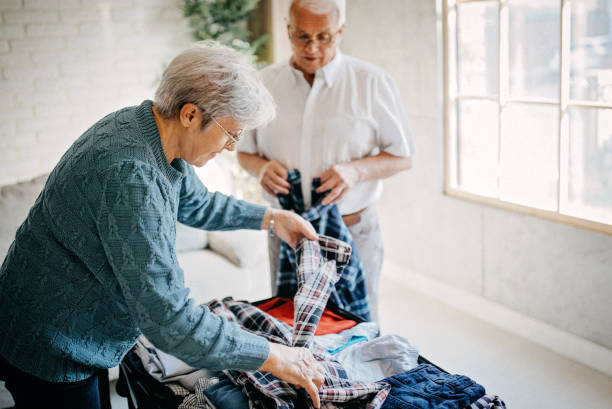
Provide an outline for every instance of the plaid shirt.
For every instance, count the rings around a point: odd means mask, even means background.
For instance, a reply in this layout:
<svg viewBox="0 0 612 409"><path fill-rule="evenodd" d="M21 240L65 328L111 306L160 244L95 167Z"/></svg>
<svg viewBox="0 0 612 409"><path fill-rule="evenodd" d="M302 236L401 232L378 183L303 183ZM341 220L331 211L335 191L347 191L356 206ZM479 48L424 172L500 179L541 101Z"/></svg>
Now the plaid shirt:
<svg viewBox="0 0 612 409"><path fill-rule="evenodd" d="M321 193L314 192L321 184L320 179L314 178L312 184L312 205L309 210L305 209L301 186L301 176L299 170L295 169L288 172L288 181L291 186L289 195L278 194L278 198L282 208L294 211L310 222L319 234L331 237L347 243L355 250L355 244L348 229L344 223L336 205L322 205L321 201L327 192ZM350 261L343 266L341 276L330 296L330 302L366 320L370 320L370 307L362 265L357 251L353 251ZM287 244L281 242L279 269L277 276L277 296L292 298L297 290L298 284L295 272L297 264L295 251Z"/></svg>
<svg viewBox="0 0 612 409"><path fill-rule="evenodd" d="M297 271L298 290L294 298L295 314L295 324L293 328L250 304L229 299L211 301L208 305L214 313L225 316L228 320L239 323L244 329L264 337L270 341L286 345L308 347L325 371L325 381L319 392L322 408L353 407L376 409L381 408L391 387L385 383L362 383L349 380L345 369L327 353L325 349L314 342L314 332L334 285L339 279L336 263L340 266L348 261L347 247L342 242L323 250L317 242L302 240L297 249L298 266ZM281 409L292 409L297 407L314 408L309 396L302 390L298 390L268 372L254 371L237 371L229 370L224 372L236 385L241 385L250 402L251 409L276 408ZM203 401L195 397L188 397L180 408L188 409L198 407L187 403ZM332 260L323 259L323 252L330 256L334 256Z"/></svg>
<svg viewBox="0 0 612 409"><path fill-rule="evenodd" d="M506 409L505 403L499 396L495 395L487 394L480 398L469 406L469 409Z"/></svg>

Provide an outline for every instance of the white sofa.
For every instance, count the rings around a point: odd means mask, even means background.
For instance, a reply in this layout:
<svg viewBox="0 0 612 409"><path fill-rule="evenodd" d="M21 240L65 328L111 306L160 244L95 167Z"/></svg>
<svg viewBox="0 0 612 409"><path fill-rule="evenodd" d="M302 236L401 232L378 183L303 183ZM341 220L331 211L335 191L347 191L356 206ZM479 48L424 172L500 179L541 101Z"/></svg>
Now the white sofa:
<svg viewBox="0 0 612 409"><path fill-rule="evenodd" d="M179 263L184 272L186 286L191 289L191 295L198 303L230 295L236 298L253 300L270 297L269 273L265 232L244 230L224 232L206 232L178 224L176 250ZM0 212L2 219L0 226L0 261L3 261L18 227L25 219L29 210L43 187L47 177L45 175L26 182L0 187ZM207 180L206 184L212 191L228 191L231 187L231 178L228 173L221 171L218 165L209 162L204 169L196 169L200 178Z"/></svg>
<svg viewBox="0 0 612 409"><path fill-rule="evenodd" d="M231 296L237 299L255 300L269 297L271 293L269 281L269 274L266 233L262 231L252 231L244 230L224 232L206 232L177 224L177 236L176 249L178 261L184 272L185 286L191 289L190 296L200 303L216 298ZM0 212L2 219L0 226L0 263L3 261L19 226L25 219L27 214L43 187L48 176L45 175L26 182L0 187ZM196 171L209 190L227 192L231 191L231 176L213 162ZM118 372L115 367L111 372L111 379L116 378ZM0 383L0 395L4 393L4 385Z"/></svg>

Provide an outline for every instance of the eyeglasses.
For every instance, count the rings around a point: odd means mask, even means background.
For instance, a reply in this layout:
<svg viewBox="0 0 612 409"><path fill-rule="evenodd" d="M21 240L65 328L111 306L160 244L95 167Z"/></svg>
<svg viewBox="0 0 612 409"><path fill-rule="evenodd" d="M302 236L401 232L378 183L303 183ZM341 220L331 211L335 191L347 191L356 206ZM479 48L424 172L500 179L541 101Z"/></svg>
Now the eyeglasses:
<svg viewBox="0 0 612 409"><path fill-rule="evenodd" d="M288 31L290 40L296 45L302 47L306 46L312 42L322 46L328 46L335 41L340 30L336 31L335 33L323 32L317 33L313 36L312 36L305 32L299 30L297 31L293 30L289 24L288 26Z"/></svg>
<svg viewBox="0 0 612 409"><path fill-rule="evenodd" d="M226 147L230 148L231 147L240 140L240 139L242 135L243 131L242 129L240 130L236 133L232 133L227 130L214 118L212 118L216 125L220 127L224 132L228 138L228 142L226 143Z"/></svg>

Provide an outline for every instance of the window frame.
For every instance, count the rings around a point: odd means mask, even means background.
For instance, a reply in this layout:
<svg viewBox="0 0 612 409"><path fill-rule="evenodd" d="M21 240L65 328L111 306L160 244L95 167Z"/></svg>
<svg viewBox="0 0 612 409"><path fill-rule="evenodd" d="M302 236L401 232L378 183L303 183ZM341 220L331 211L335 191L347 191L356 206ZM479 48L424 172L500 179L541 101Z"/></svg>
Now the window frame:
<svg viewBox="0 0 612 409"><path fill-rule="evenodd" d="M612 235L612 225L585 218L561 213L562 208L567 201L568 190L567 186L569 147L569 108L612 109L612 104L577 100L569 101L570 64L571 2L576 0L560 0L560 71L559 76L560 94L558 100L546 98L510 98L508 87L509 32L507 0L442 0L442 24L444 121L445 153L445 194L451 197L466 200L562 223L597 232ZM500 117L498 135L498 161L500 156L501 144L501 112L508 103L540 104L558 107L559 111L558 143L559 149L557 158L559 162L557 209L552 211L506 201L499 198L499 187L497 198L472 193L453 186L453 169L457 169L456 134L456 123L451 122L453 109L457 112L458 102L462 100L479 100L497 101ZM452 82L451 75L457 71L457 60L451 61L457 56L452 54L450 43L455 37L451 36L450 13L457 13L456 5L480 2L498 2L498 93L497 97L461 94L450 88L458 84ZM451 62L455 71L451 70Z"/></svg>

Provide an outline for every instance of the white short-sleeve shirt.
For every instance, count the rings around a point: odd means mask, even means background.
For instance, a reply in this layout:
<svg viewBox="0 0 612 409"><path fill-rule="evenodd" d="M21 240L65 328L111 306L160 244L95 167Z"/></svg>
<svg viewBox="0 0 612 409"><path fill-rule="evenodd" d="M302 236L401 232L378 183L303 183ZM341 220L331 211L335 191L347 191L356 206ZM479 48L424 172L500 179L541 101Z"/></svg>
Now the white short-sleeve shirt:
<svg viewBox="0 0 612 409"><path fill-rule="evenodd" d="M317 71L311 88L300 71L292 67L288 61L268 66L261 72L264 83L273 96L277 105L277 116L270 124L244 134L237 146L239 152L259 154L270 160L276 160L289 169L298 169L302 176L302 187L306 206L310 207L312 179L336 164L343 163L375 155L383 151L402 157L410 157L414 151L412 138L396 84L382 69L361 60L338 52L332 61ZM382 182L378 180L359 182L348 191L338 204L341 214L350 214L371 205L382 193ZM267 200L273 205L278 205L276 198L264 193Z"/></svg>

